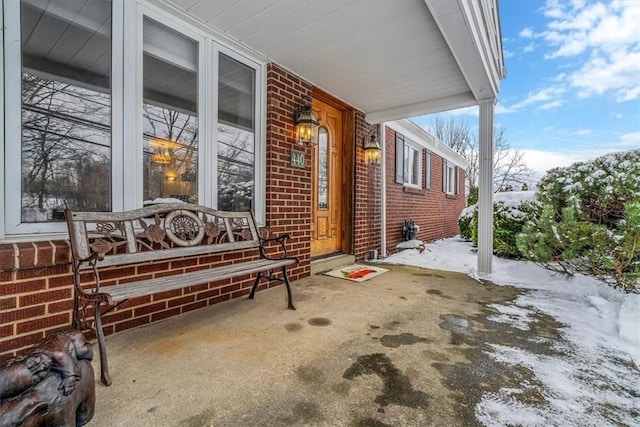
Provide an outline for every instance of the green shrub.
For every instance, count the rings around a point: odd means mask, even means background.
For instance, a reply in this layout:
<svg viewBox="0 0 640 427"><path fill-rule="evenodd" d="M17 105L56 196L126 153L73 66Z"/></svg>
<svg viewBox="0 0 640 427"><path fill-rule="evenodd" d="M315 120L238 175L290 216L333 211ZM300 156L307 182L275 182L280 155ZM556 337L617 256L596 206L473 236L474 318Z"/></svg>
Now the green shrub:
<svg viewBox="0 0 640 427"><path fill-rule="evenodd" d="M505 258L519 259L521 255L516 246L516 237L521 231L531 211L535 210L535 192L531 191L524 192L506 192L494 194L494 211L493 215L494 235L493 255ZM472 241L476 247L478 236L478 219L477 204L464 209L459 218L460 237Z"/></svg>
<svg viewBox="0 0 640 427"><path fill-rule="evenodd" d="M582 273L594 276L627 292L640 292L640 149L628 152L611 154L591 161L578 163L566 168L557 168L549 171L539 184L538 198L540 207L523 228L517 239L517 247L524 257L551 269L569 274Z"/></svg>

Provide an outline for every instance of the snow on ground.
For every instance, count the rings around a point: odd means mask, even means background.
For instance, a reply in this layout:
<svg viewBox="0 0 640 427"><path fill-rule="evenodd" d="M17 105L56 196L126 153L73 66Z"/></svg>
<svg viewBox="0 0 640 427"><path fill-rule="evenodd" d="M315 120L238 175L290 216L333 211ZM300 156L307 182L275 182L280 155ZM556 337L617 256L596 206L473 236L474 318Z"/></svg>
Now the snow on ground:
<svg viewBox="0 0 640 427"><path fill-rule="evenodd" d="M482 277L499 285L508 285L528 289L511 305L493 304L498 313L489 320L506 323L523 330L528 330L533 311L542 311L566 326L560 330L566 342L562 349L562 356L532 354L521 348L493 345L492 359L510 365L518 365L531 369L544 387L545 405L523 403L513 398L514 394L525 392L530 385L523 384L520 389L504 388L495 393L485 395L476 407L476 416L484 425L614 425L610 418L605 418L593 407L620 408L615 418L624 425L640 425L640 420L628 417L639 409L640 383L640 294L624 294L589 277L580 275L569 278L551 272L532 263L493 258L493 273ZM427 244L424 253L410 248L386 258L383 262L466 273L474 278L479 279L476 269L477 258L470 244L456 237Z"/></svg>

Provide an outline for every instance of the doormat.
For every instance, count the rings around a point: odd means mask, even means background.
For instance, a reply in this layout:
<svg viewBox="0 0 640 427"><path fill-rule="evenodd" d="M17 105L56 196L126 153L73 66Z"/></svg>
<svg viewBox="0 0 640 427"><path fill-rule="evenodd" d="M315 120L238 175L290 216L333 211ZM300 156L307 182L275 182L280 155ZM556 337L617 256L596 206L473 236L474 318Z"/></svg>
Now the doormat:
<svg viewBox="0 0 640 427"><path fill-rule="evenodd" d="M363 265L356 264L349 266L323 273L326 275L358 282L362 282L382 274L388 270L383 268Z"/></svg>

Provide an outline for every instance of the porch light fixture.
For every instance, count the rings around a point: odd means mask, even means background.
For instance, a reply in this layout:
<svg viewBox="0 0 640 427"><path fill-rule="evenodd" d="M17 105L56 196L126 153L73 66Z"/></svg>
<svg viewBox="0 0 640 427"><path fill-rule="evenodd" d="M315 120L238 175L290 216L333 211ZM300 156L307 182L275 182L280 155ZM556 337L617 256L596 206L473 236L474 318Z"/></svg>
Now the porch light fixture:
<svg viewBox="0 0 640 427"><path fill-rule="evenodd" d="M379 163L380 159L381 147L376 134L375 128L371 128L365 137L363 142L363 146L365 154L365 160L367 164L375 164Z"/></svg>
<svg viewBox="0 0 640 427"><path fill-rule="evenodd" d="M319 123L313 114L311 104L311 103L307 97L301 105L294 109L294 122L296 135L296 139L299 145L304 145L313 146L317 144L317 136L319 125Z"/></svg>

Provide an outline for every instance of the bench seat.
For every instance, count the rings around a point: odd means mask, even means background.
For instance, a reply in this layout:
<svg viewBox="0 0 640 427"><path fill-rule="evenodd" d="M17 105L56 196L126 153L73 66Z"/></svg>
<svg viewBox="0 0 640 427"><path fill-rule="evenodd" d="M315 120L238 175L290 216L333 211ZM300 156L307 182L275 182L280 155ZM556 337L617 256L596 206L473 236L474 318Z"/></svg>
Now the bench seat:
<svg viewBox="0 0 640 427"><path fill-rule="evenodd" d="M157 293L213 282L250 274L258 273L266 270L279 268L297 263L294 259L273 260L267 259L258 259L249 261L186 273L179 274L103 287L99 291L110 296L112 303L121 301L136 297L151 295ZM87 291L91 293L98 291L94 288Z"/></svg>

